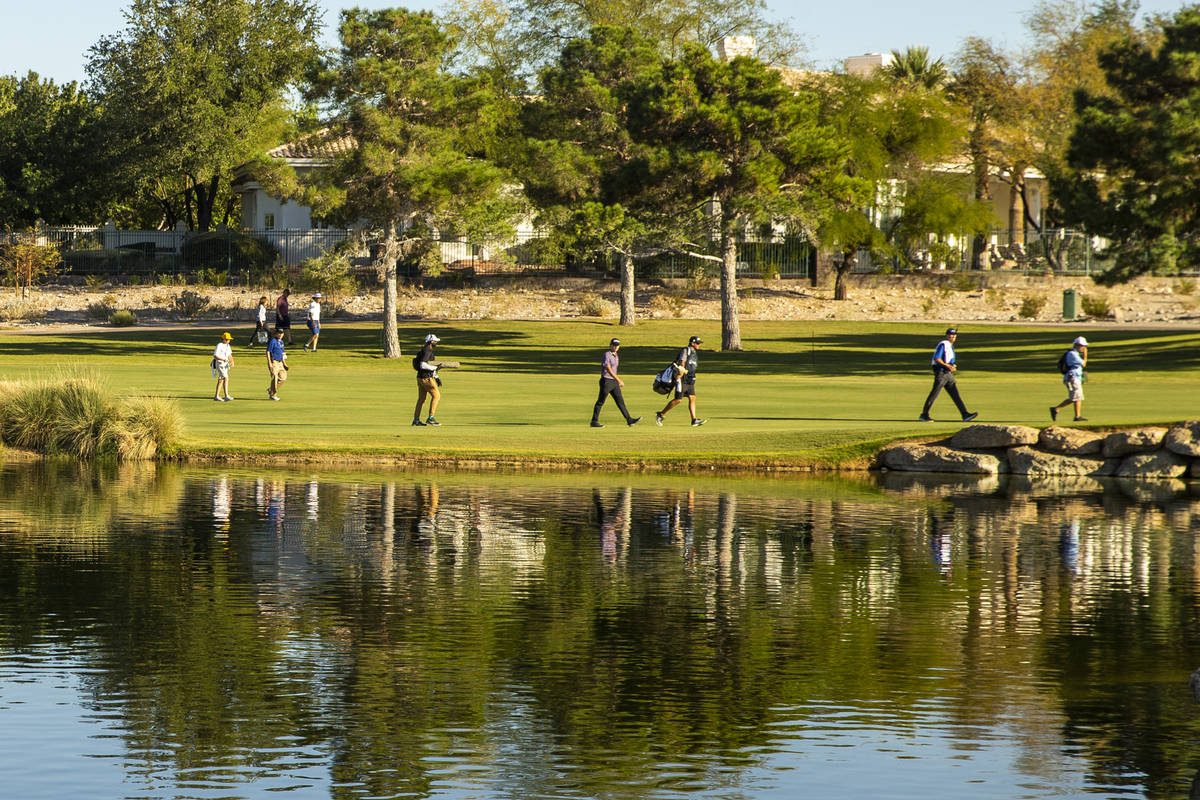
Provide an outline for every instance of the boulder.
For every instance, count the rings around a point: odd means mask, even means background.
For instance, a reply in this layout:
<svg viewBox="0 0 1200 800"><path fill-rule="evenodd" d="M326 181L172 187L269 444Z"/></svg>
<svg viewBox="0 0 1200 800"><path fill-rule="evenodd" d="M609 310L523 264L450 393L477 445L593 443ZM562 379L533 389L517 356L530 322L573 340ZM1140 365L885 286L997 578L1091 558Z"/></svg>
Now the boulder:
<svg viewBox="0 0 1200 800"><path fill-rule="evenodd" d="M986 449L1005 448L1022 445L1032 445L1038 442L1039 430L1033 427L1014 425L980 424L961 429L952 436L949 443L952 447L964 449Z"/></svg>
<svg viewBox="0 0 1200 800"><path fill-rule="evenodd" d="M1029 447L1015 447L1008 452L1008 462L1010 470L1013 474L1035 476L1085 476L1100 477L1112 475L1120 462L1116 460L1107 460L1099 458L1070 456L1039 451Z"/></svg>
<svg viewBox="0 0 1200 800"><path fill-rule="evenodd" d="M1105 437L1101 434L1085 430L1055 426L1051 426L1041 430L1038 441L1039 445L1042 449L1055 453L1074 456L1099 454Z"/></svg>
<svg viewBox="0 0 1200 800"><path fill-rule="evenodd" d="M1135 454L1126 457L1122 460L1116 473L1118 477L1144 479L1177 478L1185 475L1190 465L1190 460L1168 450L1158 450L1151 452Z"/></svg>
<svg viewBox="0 0 1200 800"><path fill-rule="evenodd" d="M879 455L882 466L899 471L986 474L994 475L999 472L1000 460L994 455L970 453L939 446L929 446L917 444L899 444L886 449Z"/></svg>
<svg viewBox="0 0 1200 800"><path fill-rule="evenodd" d="M1164 438L1164 445L1168 450L1181 455L1192 457L1200 457L1200 419L1176 423L1168 430Z"/></svg>
<svg viewBox="0 0 1200 800"><path fill-rule="evenodd" d="M1104 439L1100 453L1107 458L1125 456L1157 449L1161 446L1167 429L1158 427L1147 427L1111 433Z"/></svg>

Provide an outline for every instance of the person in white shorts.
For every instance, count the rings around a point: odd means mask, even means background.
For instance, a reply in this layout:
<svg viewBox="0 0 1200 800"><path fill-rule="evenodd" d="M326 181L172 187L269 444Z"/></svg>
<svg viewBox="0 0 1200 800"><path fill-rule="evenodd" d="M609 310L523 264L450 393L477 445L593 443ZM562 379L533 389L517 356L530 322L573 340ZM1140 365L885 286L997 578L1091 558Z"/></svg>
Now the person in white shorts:
<svg viewBox="0 0 1200 800"><path fill-rule="evenodd" d="M321 302L322 294L318 292L313 295L313 297L307 311L307 321L306 323L311 335L309 340L304 347L305 351L316 351L320 332Z"/></svg>
<svg viewBox="0 0 1200 800"><path fill-rule="evenodd" d="M1071 350L1067 351L1063 358L1066 369L1063 375L1062 379L1067 388L1068 394L1067 399L1049 409L1052 421L1057 419L1058 410L1069 405L1074 405L1074 421L1079 422L1088 421L1082 414L1082 405L1084 397L1082 387L1084 370L1087 364L1088 350L1088 344L1085 338L1081 336L1074 339Z"/></svg>
<svg viewBox="0 0 1200 800"><path fill-rule="evenodd" d="M228 382L229 370L233 363L233 356L230 343L233 337L229 332L224 332L214 350L212 359L213 369L217 379L213 401L223 402L233 400L228 391Z"/></svg>

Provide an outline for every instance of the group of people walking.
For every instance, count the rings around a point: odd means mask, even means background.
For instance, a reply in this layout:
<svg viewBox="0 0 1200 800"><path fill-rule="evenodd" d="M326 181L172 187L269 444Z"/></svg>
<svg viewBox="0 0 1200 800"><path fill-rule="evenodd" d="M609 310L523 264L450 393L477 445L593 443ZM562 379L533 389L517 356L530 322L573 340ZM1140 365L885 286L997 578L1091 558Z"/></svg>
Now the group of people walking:
<svg viewBox="0 0 1200 800"><path fill-rule="evenodd" d="M686 347L680 350L675 361L669 367L673 373L673 396L655 416L656 425L662 426L667 413L686 398L688 403L692 426L700 426L706 423L707 419L697 418L695 384L702 339L698 336L692 336ZM610 342L609 349L602 358L598 397L594 407L590 425L594 428L605 427L598 419L607 397L612 396L627 425L632 426L641 421L642 417L632 417L626 407L621 390L625 383L618 375L620 340L614 337Z"/></svg>
<svg viewBox="0 0 1200 800"><path fill-rule="evenodd" d="M655 415L655 425L663 426L666 414L686 399L692 427L702 426L708 421L696 415L696 378L703 341L699 336L691 336L676 358L656 380L671 397ZM267 334L267 296L261 297L257 307L256 327L249 346L266 339L266 355L270 381L267 392L269 399L278 402L280 384L286 381L288 369L285 339L290 343L289 289L284 289L276 302L274 329ZM935 348L930 362L933 375L933 384L918 418L921 422L933 422L931 412L935 401L943 390L949 395L964 422L975 420L979 412L968 410L957 388L957 328L950 327ZM412 426L440 426L435 416L441 397L441 380L437 372L444 363L436 360L435 349L441 338L430 332L412 362L417 382L417 397ZM612 397L627 426L632 426L644 419L629 412L622 393L625 384L619 373L621 341L613 337L600 362L599 393L593 408L590 426L601 429L600 414L608 398ZM1073 405L1075 422L1088 421L1081 412L1089 343L1080 335L1058 362L1068 398L1049 408L1051 420L1057 421L1059 409ZM217 381L213 401L226 402L234 399L229 393L229 370L233 365L232 334L225 332L213 351L212 368ZM305 316L310 335L304 351L316 352L319 343L322 293L315 291ZM428 413L422 420L422 413L428 400Z"/></svg>
<svg viewBox="0 0 1200 800"><path fill-rule="evenodd" d="M944 388L960 413L962 421L969 422L978 417L978 412L969 412L958 391L955 376L957 369L955 346L958 330L952 327L946 330L944 339L937 344L930 362L935 380L917 420L924 422L934 421L930 414L934 402ZM1068 406L1074 406L1074 422L1086 422L1087 418L1082 415L1083 385L1086 380L1086 369L1088 354L1088 343L1085 337L1079 336L1073 340L1071 348L1059 359L1059 369L1062 374L1062 380L1067 389L1067 398L1057 405L1048 408L1052 422L1057 420L1059 410Z"/></svg>

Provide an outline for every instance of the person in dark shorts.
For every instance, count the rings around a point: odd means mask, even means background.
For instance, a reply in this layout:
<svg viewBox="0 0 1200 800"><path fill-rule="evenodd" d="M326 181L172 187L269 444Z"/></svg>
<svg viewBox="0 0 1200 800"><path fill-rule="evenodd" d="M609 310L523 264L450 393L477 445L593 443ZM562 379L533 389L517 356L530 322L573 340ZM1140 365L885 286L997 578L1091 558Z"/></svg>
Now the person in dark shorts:
<svg viewBox="0 0 1200 800"><path fill-rule="evenodd" d="M609 348L602 358L601 373L599 383L599 395L594 407L592 419L590 425L595 428L604 427L599 421L599 415L607 397L611 394L619 410L625 419L627 425L631 426L640 421L642 417L632 418L625 405L621 389L624 385L623 381L618 375L620 340L614 337L610 342Z"/></svg>
<svg viewBox="0 0 1200 800"><path fill-rule="evenodd" d="M681 374L676 384L675 395L662 410L656 413L656 425L662 426L665 414L687 397L692 426L702 426L707 420L696 417L696 403L695 388L696 372L698 365L698 353L702 344L702 339L698 336L692 336L687 346L680 351L676 360L677 370Z"/></svg>
<svg viewBox="0 0 1200 800"><path fill-rule="evenodd" d="M433 333L426 335L423 347L412 361L417 370L418 397L412 422L412 426L440 426L435 417L436 410L440 400L440 390L441 382L437 375L435 348L440 339ZM420 421L422 410L426 397L430 398L428 416L424 422Z"/></svg>
<svg viewBox="0 0 1200 800"><path fill-rule="evenodd" d="M276 305L276 315L275 330L284 332L285 340L287 344L291 344L289 304L290 289L285 288L277 300Z"/></svg>
<svg viewBox="0 0 1200 800"><path fill-rule="evenodd" d="M945 337L936 347L930 363L934 374L934 382L918 420L928 422L933 421L930 415L931 408L939 393L944 388L955 404L964 422L968 422L978 417L978 412L969 412L961 398L957 389L955 375L957 370L954 344L957 338L957 329L948 328Z"/></svg>

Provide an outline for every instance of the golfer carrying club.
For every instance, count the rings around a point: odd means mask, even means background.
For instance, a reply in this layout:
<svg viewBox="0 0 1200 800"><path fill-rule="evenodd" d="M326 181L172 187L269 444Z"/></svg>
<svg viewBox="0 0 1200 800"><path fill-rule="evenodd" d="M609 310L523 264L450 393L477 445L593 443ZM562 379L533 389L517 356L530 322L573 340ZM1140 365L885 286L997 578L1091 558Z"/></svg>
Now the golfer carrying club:
<svg viewBox="0 0 1200 800"><path fill-rule="evenodd" d="M441 382L437 375L438 366L435 362L435 346L441 340L433 333L426 335L422 348L412 361L417 371L418 396L412 422L412 426L440 426L435 417L436 410L440 399L440 390ZM426 397L430 398L428 416L424 422L420 421L422 410Z"/></svg>
<svg viewBox="0 0 1200 800"><path fill-rule="evenodd" d="M931 362L934 378L934 382L918 420L925 422L933 421L930 415L931 408L941 389L945 389L957 407L964 422L968 422L978 417L978 412L969 412L962 400L957 389L955 375L957 370L954 344L957 337L957 331L954 327L946 330L945 338L936 346Z"/></svg>
<svg viewBox="0 0 1200 800"><path fill-rule="evenodd" d="M605 427L599 421L599 414L607 398L611 394L620 412L625 419L627 425L631 426L640 421L641 417L633 418L629 413L625 405L621 389L624 385L623 380L618 376L620 340L614 337L610 342L609 348L602 359L598 398L595 404L590 425L594 428Z"/></svg>
<svg viewBox="0 0 1200 800"><path fill-rule="evenodd" d="M706 423L706 419L701 419L696 416L696 405L695 386L696 372L698 365L698 353L702 344L700 336L692 336L687 346L680 351L676 360L676 364L682 374L676 385L675 395L662 410L656 413L656 425L662 426L665 414L687 397L692 426L700 426Z"/></svg>

